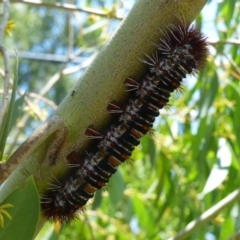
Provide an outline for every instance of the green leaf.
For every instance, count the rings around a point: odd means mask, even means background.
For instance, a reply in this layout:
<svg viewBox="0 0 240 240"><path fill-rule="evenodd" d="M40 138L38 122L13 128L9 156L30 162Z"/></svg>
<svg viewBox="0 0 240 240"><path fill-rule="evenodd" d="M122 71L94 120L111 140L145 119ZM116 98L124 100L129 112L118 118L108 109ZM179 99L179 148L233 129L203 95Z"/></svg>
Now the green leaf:
<svg viewBox="0 0 240 240"><path fill-rule="evenodd" d="M94 200L92 204L92 209L95 210L99 207L100 207L102 200L102 190L98 190L100 191L96 191L94 198Z"/></svg>
<svg viewBox="0 0 240 240"><path fill-rule="evenodd" d="M15 101L16 93L18 82L18 58L16 58L15 68L15 72L14 76L12 92L11 99L7 109L6 115L4 117L3 126L0 132L0 161L2 158L6 142L9 132L12 120L12 117L14 109L14 105Z"/></svg>
<svg viewBox="0 0 240 240"><path fill-rule="evenodd" d="M0 227L0 239L9 240L15 240L13 239L22 240L28 240L33 239L37 224L39 216L40 209L40 205L38 193L35 186L34 181L32 177L30 177L27 182L26 186L22 189L17 189L12 192L4 201L1 205L8 203L13 205L13 208L9 208L8 211L12 219L12 220L5 218L4 221L4 227L2 230Z"/></svg>
<svg viewBox="0 0 240 240"><path fill-rule="evenodd" d="M204 87L204 89L202 89L202 97L200 101L201 105L199 114L201 118L205 117L209 112L209 108L211 107L214 100L218 91L219 84L218 81L218 77L216 73L214 73L211 79L211 81L207 81L206 84L207 86Z"/></svg>
<svg viewBox="0 0 240 240"><path fill-rule="evenodd" d="M108 192L109 190L109 195L111 202L113 206L117 206L117 204L121 201L123 197L123 193L125 188L125 184L121 173L119 170L110 178Z"/></svg>
<svg viewBox="0 0 240 240"><path fill-rule="evenodd" d="M13 112L10 125L9 128L9 134L10 132L12 128L12 127L16 125L16 121L17 119L20 115L20 109L22 108L24 101L24 99L26 95L26 94L25 92L22 96L15 101L14 106Z"/></svg>

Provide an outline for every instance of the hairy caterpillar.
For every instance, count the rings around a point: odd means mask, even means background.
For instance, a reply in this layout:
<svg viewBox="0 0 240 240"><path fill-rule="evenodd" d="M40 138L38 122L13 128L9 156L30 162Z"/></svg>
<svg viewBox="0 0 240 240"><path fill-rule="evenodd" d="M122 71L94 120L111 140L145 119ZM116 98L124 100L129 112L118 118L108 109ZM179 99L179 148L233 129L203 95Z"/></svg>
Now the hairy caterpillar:
<svg viewBox="0 0 240 240"><path fill-rule="evenodd" d="M181 87L181 83L187 74L197 73L205 64L208 53L206 38L194 25L183 25L176 26L170 26L157 46L155 52L147 56L142 62L148 66L146 73L141 79L137 80L130 77L123 81L127 89L131 93L127 102L124 106L120 106L115 102L110 102L106 109L112 114L117 114L110 126L102 133L98 132L92 125L85 132L86 137L98 141L84 156L78 156L76 152L70 153L67 159L70 167L68 174L62 180L55 180L52 184L52 188L48 190L42 198L41 204L43 213L46 218L51 220L68 221L75 217L76 213L82 209L89 199L93 197L95 191L101 188L107 184L111 175L115 173L119 165L129 159L134 148L139 144L141 137L151 130L155 119L159 114L159 110L166 106L169 100L170 94Z"/></svg>

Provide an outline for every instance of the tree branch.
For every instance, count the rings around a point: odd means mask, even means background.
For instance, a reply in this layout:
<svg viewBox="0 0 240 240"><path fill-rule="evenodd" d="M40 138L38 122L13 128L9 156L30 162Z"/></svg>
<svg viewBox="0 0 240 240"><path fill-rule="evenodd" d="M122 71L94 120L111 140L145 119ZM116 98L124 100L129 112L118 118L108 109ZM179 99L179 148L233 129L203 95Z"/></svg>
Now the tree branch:
<svg viewBox="0 0 240 240"><path fill-rule="evenodd" d="M68 4L54 3L56 4L51 3L47 3L40 0L31 0L33 1L27 0L12 0L11 3L22 3L36 6L40 6L44 7L57 9L61 10L70 11L84 12L89 14L93 14L104 17L118 19L122 20L122 17L116 16L113 15L108 13L109 12L93 9L95 10L88 8L79 8L72 4Z"/></svg>
<svg viewBox="0 0 240 240"><path fill-rule="evenodd" d="M138 60L144 58L146 53L152 53L155 48L154 44L159 42L159 39L170 24L180 24L183 20L187 23L192 22L208 0L191 1L193 0L150 0L152 1L138 0L127 17L123 21L108 43L105 45L84 74L74 86L64 99L56 111L55 116L59 117L67 129L67 133L64 144L59 147L56 165L47 165L41 163L46 163L46 152L51 142L55 140L52 135L39 145L25 160L23 164L17 168L4 184L1 189L2 194L0 201L13 189L20 186L24 178L20 171L26 169L34 176L37 187L40 192L45 186L50 173L55 176L59 176L65 169L63 164L67 156L73 151L84 152L88 144L84 134L88 126L92 123L98 129L104 129L111 119L106 109L109 102L116 100L123 103L126 98L126 92L123 83L126 78L131 76L137 79L141 77L145 70L142 63ZM74 89L75 93L73 97L71 93ZM39 224L37 231L41 228ZM185 16L182 20L180 16Z"/></svg>

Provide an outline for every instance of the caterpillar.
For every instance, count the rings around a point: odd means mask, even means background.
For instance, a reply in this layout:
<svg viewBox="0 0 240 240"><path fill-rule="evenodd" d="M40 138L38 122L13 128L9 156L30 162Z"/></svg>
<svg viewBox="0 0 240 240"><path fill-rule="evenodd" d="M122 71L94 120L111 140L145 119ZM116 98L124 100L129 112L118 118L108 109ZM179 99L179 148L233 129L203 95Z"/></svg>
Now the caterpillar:
<svg viewBox="0 0 240 240"><path fill-rule="evenodd" d="M85 155L80 156L75 152L70 153L67 159L69 167L69 172L64 178L59 180L55 179L51 184L51 188L42 196L41 206L43 214L47 219L55 221L67 222L75 217L77 212L81 211L89 199L93 197L95 192L105 186L108 182L110 178L117 170L118 166L130 158L132 152L136 146L140 143L140 139L152 129L155 118L159 115L159 110L167 106L169 99L171 93L181 88L182 80L189 74L198 73L203 67L209 53L206 38L194 25L188 25L184 24L177 26L169 26L168 31L164 33L160 41L156 46L155 52L150 55L146 55L146 59L140 60L148 66L146 72L142 78L138 80L128 76L123 83L126 87L126 91L130 91L130 97L125 105L121 106L114 102L109 103L106 110L111 114L116 115L110 126L102 133L97 131L92 125L87 128L85 134L87 138L97 142Z"/></svg>

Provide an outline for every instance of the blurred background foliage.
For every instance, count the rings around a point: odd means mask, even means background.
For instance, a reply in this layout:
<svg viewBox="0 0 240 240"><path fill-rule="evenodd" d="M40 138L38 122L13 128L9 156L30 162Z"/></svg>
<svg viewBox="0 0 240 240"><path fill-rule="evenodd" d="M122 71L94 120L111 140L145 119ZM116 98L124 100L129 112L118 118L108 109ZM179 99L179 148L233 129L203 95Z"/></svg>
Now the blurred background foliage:
<svg viewBox="0 0 240 240"><path fill-rule="evenodd" d="M197 76L190 76L184 82L183 91L172 96L169 108L162 111L155 124L154 131L143 138L128 163L122 165L112 178L107 189L97 192L94 199L88 203L83 214L79 215L80 220L76 220L74 224L64 226L48 223L39 234L38 239L108 239L166 239L176 234L190 222L239 187L240 179L240 88L239 84L240 76L239 32L240 0L209 1L196 21L208 38L211 54L204 70ZM17 49L19 57L19 81L15 119L7 143L4 154L9 155L47 118L52 115L57 106L78 79L133 5L135 1L113 0L82 0L65 2L84 9L80 11L71 11L54 7L57 2L53 0L43 4L28 4L12 0L8 27L3 44L9 52L13 65L15 54L13 48ZM239 202L235 202L194 232L188 239L238 239L231 237L240 229ZM3 85L1 80L0 85L1 94Z"/></svg>

